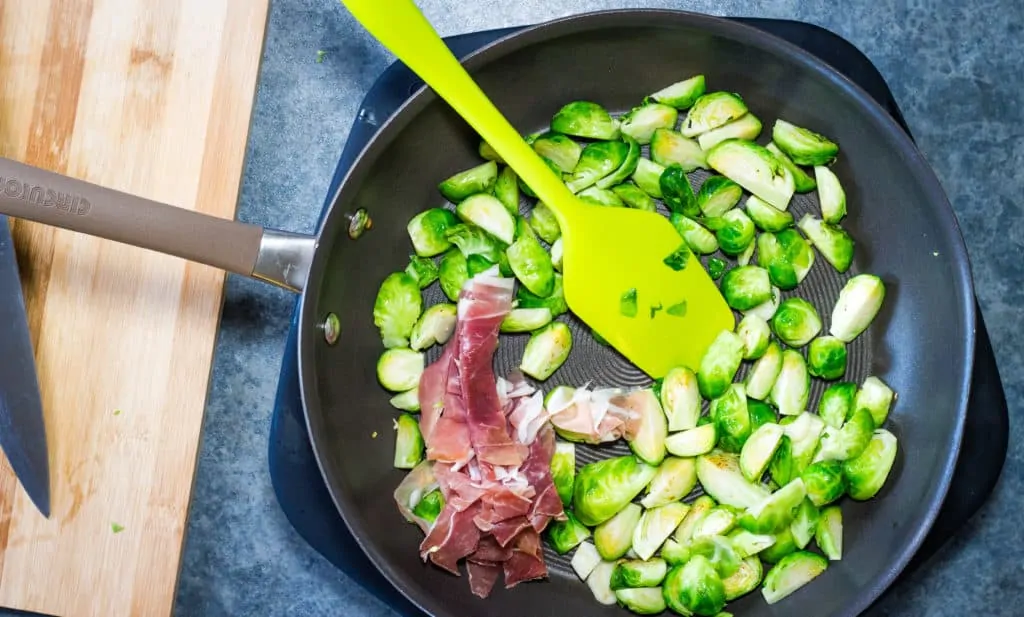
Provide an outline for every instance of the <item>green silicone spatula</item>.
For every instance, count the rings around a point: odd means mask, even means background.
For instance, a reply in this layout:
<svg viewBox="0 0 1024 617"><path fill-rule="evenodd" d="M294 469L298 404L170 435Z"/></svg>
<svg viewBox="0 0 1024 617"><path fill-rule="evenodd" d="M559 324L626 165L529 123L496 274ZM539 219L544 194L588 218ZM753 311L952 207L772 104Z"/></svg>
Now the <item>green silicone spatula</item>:
<svg viewBox="0 0 1024 617"><path fill-rule="evenodd" d="M691 254L670 221L656 213L626 208L591 205L577 198L485 96L411 0L340 0L364 27L442 97L487 142L555 214L561 229L563 244L563 285L566 302L574 313L640 369L656 379L682 364L696 370L707 347L723 329L734 330L735 318L718 289L697 258Z"/></svg>

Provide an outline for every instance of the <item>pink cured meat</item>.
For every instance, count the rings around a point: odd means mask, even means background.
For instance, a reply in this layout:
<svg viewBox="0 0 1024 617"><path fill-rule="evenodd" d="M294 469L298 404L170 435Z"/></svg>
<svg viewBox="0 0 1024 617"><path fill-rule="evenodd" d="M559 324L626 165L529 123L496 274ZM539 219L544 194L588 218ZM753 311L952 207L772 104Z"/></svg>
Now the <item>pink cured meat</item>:
<svg viewBox="0 0 1024 617"><path fill-rule="evenodd" d="M521 464L528 454L525 446L514 441L510 434L508 422L499 399L492 365L501 323L512 307L512 286L497 282L491 283L481 277L473 280L463 288L458 308L458 318L461 323L458 364L463 399L468 416L470 437L478 460L496 465L515 466Z"/></svg>
<svg viewBox="0 0 1024 617"><path fill-rule="evenodd" d="M470 587L472 593L480 598L484 598L488 597L502 571L501 563L477 561L470 559L467 563L467 569Z"/></svg>
<svg viewBox="0 0 1024 617"><path fill-rule="evenodd" d="M547 569L543 558L540 537L536 531L529 529L518 536L511 558L503 563L506 588L511 588L522 582L542 578L547 575Z"/></svg>
<svg viewBox="0 0 1024 617"><path fill-rule="evenodd" d="M420 546L421 559L429 558L434 564L459 577L458 561L474 553L480 541L481 533L473 523L473 518L479 510L479 506L475 506L459 511L447 503L437 518L434 525L424 539Z"/></svg>
<svg viewBox="0 0 1024 617"><path fill-rule="evenodd" d="M529 517L532 525L537 532L542 532L553 517L561 521L565 519L563 504L555 489L551 475L551 462L554 454L556 443L555 433L550 425L545 425L540 431L530 448L530 455L521 470L530 486L534 487L537 492L532 504L532 508Z"/></svg>

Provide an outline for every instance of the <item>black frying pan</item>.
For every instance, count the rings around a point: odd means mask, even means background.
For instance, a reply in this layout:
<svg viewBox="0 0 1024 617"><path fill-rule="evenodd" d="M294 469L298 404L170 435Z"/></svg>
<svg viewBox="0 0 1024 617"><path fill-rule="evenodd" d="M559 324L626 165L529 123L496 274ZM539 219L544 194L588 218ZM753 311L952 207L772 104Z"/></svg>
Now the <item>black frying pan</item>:
<svg viewBox="0 0 1024 617"><path fill-rule="evenodd" d="M834 137L843 149L835 168L846 189L851 211L844 225L859 243L852 272L839 278L820 259L799 291L827 315L845 278L862 271L878 274L887 282L887 300L873 327L850 346L849 380L879 374L899 395L886 427L899 438L900 450L887 484L875 499L864 504L844 500L844 556L811 584L771 608L755 592L728 606L735 615L856 615L869 606L903 569L929 530L947 490L959 449L974 353L974 305L968 258L954 215L933 172L897 124L858 87L804 51L759 30L717 18L681 12L640 10L604 12L563 19L520 31L473 54L464 63L498 107L523 133L544 128L562 103L589 98L621 113L660 87L696 73L705 73L711 88L739 91L766 124L781 116ZM402 519L392 495L405 472L393 469L390 435L372 436L393 413L375 377L375 362L382 349L371 311L379 284L387 274L404 267L411 249L404 226L415 213L441 203L436 182L477 162L478 136L434 93L422 88L388 120L357 160L342 185L315 241L172 208L0 159L0 212L159 250L303 292L299 336L300 379L309 432L326 484L343 519L372 561L399 590L428 613L440 617L550 615L627 615L625 609L601 606L567 566L567 560L546 551L550 579L505 590L499 584L487 601L472 596L467 583L419 560L417 549L423 533ZM582 325L570 319L576 343L570 359L543 387L560 384L641 385L650 381L614 352L593 342ZM521 337L504 339L496 358L496 374L505 374L517 364L525 341ZM580 462L621 450L578 448ZM790 209L798 217L813 202L798 195ZM372 219L372 228L361 233L361 209ZM426 301L438 301L440 292L431 288ZM341 332L326 325L336 315ZM812 390L813 410L821 385Z"/></svg>

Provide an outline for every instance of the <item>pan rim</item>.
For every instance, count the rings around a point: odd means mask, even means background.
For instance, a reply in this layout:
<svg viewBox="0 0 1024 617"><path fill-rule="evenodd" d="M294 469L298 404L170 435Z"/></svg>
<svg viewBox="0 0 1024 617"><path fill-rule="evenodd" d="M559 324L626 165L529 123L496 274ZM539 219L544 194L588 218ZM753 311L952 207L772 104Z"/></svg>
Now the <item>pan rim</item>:
<svg viewBox="0 0 1024 617"><path fill-rule="evenodd" d="M936 485L930 487L926 511L916 530L890 563L865 584L853 601L836 613L836 617L853 617L863 612L887 590L917 552L931 528L948 493L961 448L975 355L977 310L969 255L957 216L937 176L915 144L890 115L865 90L824 61L797 46L750 25L719 16L672 9L615 9L584 12L533 24L503 36L462 58L462 64L470 72L502 56L562 36L609 26L682 26L698 29L751 46L798 65L839 89L850 101L864 109L890 139L890 144L902 154L906 165L945 224L947 245L953 252L955 268L954 297L960 302L965 335L957 357L963 357L955 419L956 427ZM299 300L298 366L304 419L318 467L338 514L364 553L393 587L426 614L436 617L452 614L437 597L419 590L416 582L393 567L378 551L370 533L358 520L345 514L356 510L354 500L335 489L324 461L324 445L314 432L310 408L321 410L312 371L316 346L316 298L310 299L317 287L307 287ZM356 190L365 175L368 161L411 121L416 112L439 97L425 84L412 93L385 122L359 153L341 181L321 222L318 239L343 212L335 212ZM309 281L320 281L328 257L319 247L311 269Z"/></svg>

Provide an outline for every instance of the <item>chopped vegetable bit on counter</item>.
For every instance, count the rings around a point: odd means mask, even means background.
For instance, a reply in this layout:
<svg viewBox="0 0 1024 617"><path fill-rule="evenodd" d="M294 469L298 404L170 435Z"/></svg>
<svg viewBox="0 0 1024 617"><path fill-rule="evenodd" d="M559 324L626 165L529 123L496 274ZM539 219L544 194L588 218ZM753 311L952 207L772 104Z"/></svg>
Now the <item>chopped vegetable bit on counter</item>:
<svg viewBox="0 0 1024 617"><path fill-rule="evenodd" d="M843 509L848 502L878 499L900 453L897 435L885 428L898 396L881 374L853 374L854 346L883 309L887 284L871 272L852 274L857 244L843 222L855 203L832 164L841 150L831 138L780 118L765 118L738 93L708 90L704 74L682 78L643 98L633 108L617 114L596 101L567 101L545 127L524 137L571 191L590 206L629 208L661 213L683 241L662 263L678 272L692 255L707 257L706 271L738 318L735 328L718 332L696 367L678 366L648 385L594 384L578 362L543 386L574 354L574 336L562 283L562 237L557 218L483 140L477 150L484 160L438 182L438 192L450 203L419 212L406 226L411 247L383 278L371 313L383 348L375 371L382 388L381 409L394 409L394 463L404 476L393 495L401 514L424 533L417 557L457 576L464 559L471 593L485 598L503 575L505 588L548 576L543 543L571 560L572 569L600 605L619 606L637 614L728 615L726 605L743 597L774 605L813 581L844 555ZM681 290L666 290L656 302L631 288L618 297L620 315L634 319L642 312L685 318L688 307ZM495 374L494 351L509 337L528 337L517 365L506 375ZM813 268L840 290L837 295L800 293ZM600 448L622 443L632 452L596 454ZM713 172L700 183L687 175L697 170ZM609 345L594 329L585 329L596 343ZM577 444L587 448L586 459L577 459Z"/></svg>
<svg viewBox="0 0 1024 617"><path fill-rule="evenodd" d="M316 53L316 60L315 58L316 63L322 63L324 60L328 52L324 50L318 50Z"/></svg>
<svg viewBox="0 0 1024 617"><path fill-rule="evenodd" d="M113 533L118 533L124 530L123 526L117 523L111 523L111 529Z"/></svg>

